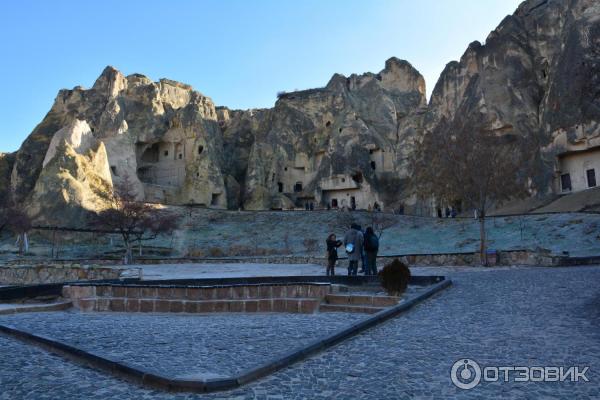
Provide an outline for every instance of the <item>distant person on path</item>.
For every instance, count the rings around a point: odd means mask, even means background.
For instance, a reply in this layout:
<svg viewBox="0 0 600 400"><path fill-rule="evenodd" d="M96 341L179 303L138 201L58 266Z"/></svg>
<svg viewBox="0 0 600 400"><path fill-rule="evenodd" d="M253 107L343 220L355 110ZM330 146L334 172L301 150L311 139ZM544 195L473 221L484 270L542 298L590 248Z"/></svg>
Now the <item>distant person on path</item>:
<svg viewBox="0 0 600 400"><path fill-rule="evenodd" d="M377 275L377 271L376 260L379 247L379 239L375 233L372 227L368 227L364 236L364 247L366 255L367 267L366 265L365 275Z"/></svg>
<svg viewBox="0 0 600 400"><path fill-rule="evenodd" d="M338 258L337 249L339 247L342 245L342 241L336 240L336 235L332 233L328 237L326 241L327 248L327 252L328 264L326 274L328 276L335 276L335 265Z"/></svg>
<svg viewBox="0 0 600 400"><path fill-rule="evenodd" d="M345 235L344 240L344 244L348 257L349 262L348 269L348 276L356 276L358 271L358 263L361 258L361 250L363 246L364 238L359 226L355 224L352 224L351 227Z"/></svg>

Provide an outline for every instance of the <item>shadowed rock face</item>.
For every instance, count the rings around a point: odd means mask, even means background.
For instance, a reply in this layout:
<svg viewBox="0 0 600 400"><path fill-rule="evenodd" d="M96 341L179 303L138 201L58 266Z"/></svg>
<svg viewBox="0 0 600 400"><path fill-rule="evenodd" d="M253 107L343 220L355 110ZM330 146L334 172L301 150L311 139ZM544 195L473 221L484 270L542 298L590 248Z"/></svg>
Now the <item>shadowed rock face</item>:
<svg viewBox="0 0 600 400"><path fill-rule="evenodd" d="M274 109L231 113L223 122L226 147L234 149L238 156L229 158L226 168L240 186L240 202L248 209L261 209L287 206L304 202L326 203L337 196L340 207L343 199L349 207L349 197L356 197L357 207L365 208L377 202L392 205L392 197L401 202L403 197L397 197L399 187L391 185L407 175L407 159L413 139L420 128L418 114L426 105L424 79L409 63L393 58L386 62L386 68L378 74L353 75L348 78L335 74L325 88L280 94ZM356 188L344 190L356 175L362 177ZM330 183L332 177L337 177L337 183Z"/></svg>
<svg viewBox="0 0 600 400"><path fill-rule="evenodd" d="M600 3L593 0L531 0L521 4L514 15L506 17L488 37L485 45L475 42L471 44L460 60L447 65L433 91L426 120L427 131L448 135L454 129L476 129L483 125L500 133L519 136L517 145L531 153L536 173L531 176L534 188L541 192L549 192L556 154L583 140L591 147L600 143L600 21Z"/></svg>
<svg viewBox="0 0 600 400"><path fill-rule="evenodd" d="M16 200L31 203L49 194L40 191L72 190L78 179L61 179L43 170L67 150L81 158L88 149L93 153L103 145L112 183L117 183L129 174L142 200L174 204L203 204L207 206L254 209L285 208L309 203L351 206L352 197L359 209L377 202L389 209L412 201L406 186L409 179L408 162L415 140L427 133L450 135L453 130L487 128L519 139L514 142L520 151L531 152L533 190L546 193L553 177L556 154L577 146L593 147L600 144L600 3L594 0L531 0L523 2L514 15L506 17L483 44L472 42L460 60L449 63L441 75L427 105L424 78L407 62L391 57L381 72L347 77L335 74L324 88L280 94L274 108L242 111L215 106L210 99L184 84L163 79L156 83L139 73L127 77L108 66L91 89L61 90L48 114L14 155L0 155L0 193L10 187ZM102 202L91 192L72 197L70 205L92 209ZM97 167L101 162L87 154L88 161L79 158L78 172L87 161ZM73 178L82 174L72 171Z"/></svg>

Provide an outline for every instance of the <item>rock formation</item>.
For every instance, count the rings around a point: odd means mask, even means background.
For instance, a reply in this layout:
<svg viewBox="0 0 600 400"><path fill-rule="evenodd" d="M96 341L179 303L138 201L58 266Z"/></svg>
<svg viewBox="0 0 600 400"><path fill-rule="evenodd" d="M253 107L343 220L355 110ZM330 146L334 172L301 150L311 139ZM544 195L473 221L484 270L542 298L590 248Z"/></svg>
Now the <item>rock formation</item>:
<svg viewBox="0 0 600 400"><path fill-rule="evenodd" d="M336 74L324 88L280 94L274 109L228 112L228 117L221 120L226 148L237 149L237 157L230 157L224 168L240 190L240 202L247 209L287 208L294 205L301 206L307 203L365 208L378 202L382 205L403 201L402 182L407 178L407 156L420 127L420 115L426 106L424 78L407 62L392 58L386 62L385 69L378 74L353 75L347 78Z"/></svg>
<svg viewBox="0 0 600 400"><path fill-rule="evenodd" d="M488 129L518 138L516 147L531 154L531 163L540 171L531 175L532 190L547 194L555 179L556 155L574 148L591 148L600 145L600 4L594 0L530 0L523 2L513 15L505 18L484 43L472 42L460 60L447 64L427 105L424 78L407 62L391 57L381 72L346 77L336 73L325 87L280 94L274 108L241 111L215 106L211 100L185 84L163 79L156 83L141 74L126 76L108 66L91 89L76 88L60 91L50 111L14 155L0 155L0 195L6 195L9 187L15 200L27 202L33 214L44 214L39 202L60 199L56 207L71 205L90 210L103 207L102 190L129 175L141 200L172 204L195 204L218 208L273 209L305 206L366 208L375 204L392 209L415 204L407 187L410 177L408 162L415 142L424 134L450 135L454 129Z"/></svg>
<svg viewBox="0 0 600 400"><path fill-rule="evenodd" d="M551 191L556 167L557 155L580 143L589 148L600 145L600 3L594 0L530 0L522 3L513 16L506 17L488 37L484 46L478 42L471 43L459 62L452 62L447 65L433 91L426 120L427 131L448 135L454 129L492 129L500 134L517 136L519 145L531 154L536 173L531 175L532 187L540 193Z"/></svg>

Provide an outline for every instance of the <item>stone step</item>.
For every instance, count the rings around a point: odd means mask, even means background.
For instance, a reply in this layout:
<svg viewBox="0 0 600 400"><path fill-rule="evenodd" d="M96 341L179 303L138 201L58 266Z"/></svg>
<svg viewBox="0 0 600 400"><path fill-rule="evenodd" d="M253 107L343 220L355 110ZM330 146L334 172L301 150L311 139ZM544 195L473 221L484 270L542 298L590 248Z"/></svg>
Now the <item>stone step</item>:
<svg viewBox="0 0 600 400"><path fill-rule="evenodd" d="M96 311L103 312L109 311L120 312L193 313L229 312L278 312L301 313L313 313L317 311L321 300L313 298L280 298L207 300L193 300L138 298L96 297L74 299L74 306L84 312Z"/></svg>
<svg viewBox="0 0 600 400"><path fill-rule="evenodd" d="M381 296L359 295L335 294L329 294L325 296L325 303L336 305L358 305L380 307L389 307L398 304L400 298L391 296Z"/></svg>
<svg viewBox="0 0 600 400"><path fill-rule="evenodd" d="M362 313L373 314L378 312L384 310L384 307L363 306L359 305L346 305L332 304L322 303L319 308L319 312L335 312L358 313Z"/></svg>

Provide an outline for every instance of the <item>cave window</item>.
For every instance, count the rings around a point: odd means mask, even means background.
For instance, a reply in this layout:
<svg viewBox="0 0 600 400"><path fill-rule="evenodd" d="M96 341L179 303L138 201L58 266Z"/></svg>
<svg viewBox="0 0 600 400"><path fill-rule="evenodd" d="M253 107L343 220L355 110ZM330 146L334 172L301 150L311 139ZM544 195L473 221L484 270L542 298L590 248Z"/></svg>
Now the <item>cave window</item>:
<svg viewBox="0 0 600 400"><path fill-rule="evenodd" d="M341 178L341 182L344 183L345 182L345 178Z"/></svg>
<svg viewBox="0 0 600 400"><path fill-rule="evenodd" d="M164 157L168 157L169 153L168 149L167 151L166 149L164 152Z"/></svg>
<svg viewBox="0 0 600 400"><path fill-rule="evenodd" d="M542 70L542 72L543 78L547 78L547 75L546 70Z"/></svg>
<svg viewBox="0 0 600 400"><path fill-rule="evenodd" d="M342 132L342 128L339 128L339 132L341 133Z"/></svg>
<svg viewBox="0 0 600 400"><path fill-rule="evenodd" d="M299 193L297 192L302 192L303 188L302 186L302 182L296 182L296 184L294 186L294 192Z"/></svg>
<svg viewBox="0 0 600 400"><path fill-rule="evenodd" d="M284 192L283 191L284 186L282 182L279 182L277 183L278 187L278 192L280 193Z"/></svg>
<svg viewBox="0 0 600 400"><path fill-rule="evenodd" d="M289 169L286 167L285 166L284 171L287 171Z"/></svg>
<svg viewBox="0 0 600 400"><path fill-rule="evenodd" d="M196 174L196 177L200 177L200 173L198 171Z"/></svg>
<svg viewBox="0 0 600 400"><path fill-rule="evenodd" d="M204 148L201 144L198 148L198 155L202 154L202 153L204 149Z"/></svg>
<svg viewBox="0 0 600 400"><path fill-rule="evenodd" d="M596 178L595 169L588 169L586 172L587 179L588 185L589 188L596 187Z"/></svg>
<svg viewBox="0 0 600 400"><path fill-rule="evenodd" d="M220 193L213 193L212 195L211 202L211 206L217 206L219 204L219 200L221 195Z"/></svg>
<svg viewBox="0 0 600 400"><path fill-rule="evenodd" d="M363 174L359 171L352 175L353 182L354 180L357 183L361 183L363 179Z"/></svg>
<svg viewBox="0 0 600 400"><path fill-rule="evenodd" d="M329 127L331 125L331 121L327 121L326 123L326 127Z"/></svg>
<svg viewBox="0 0 600 400"><path fill-rule="evenodd" d="M183 154L180 153L178 156L178 157L180 160L183 159Z"/></svg>
<svg viewBox="0 0 600 400"><path fill-rule="evenodd" d="M331 207L333 208L337 208L338 206L338 200L334 198L334 199L331 200Z"/></svg>
<svg viewBox="0 0 600 400"><path fill-rule="evenodd" d="M561 175L561 187L563 192L570 191L572 190L570 174L568 173L566 174Z"/></svg>
<svg viewBox="0 0 600 400"><path fill-rule="evenodd" d="M110 166L110 169L113 175L118 176L116 166Z"/></svg>
<svg viewBox="0 0 600 400"><path fill-rule="evenodd" d="M370 165L373 171L374 170L376 169L376 163L375 161L371 161L370 164Z"/></svg>
<svg viewBox="0 0 600 400"><path fill-rule="evenodd" d="M370 149L369 152L369 154L373 154L374 150L372 149Z"/></svg>

